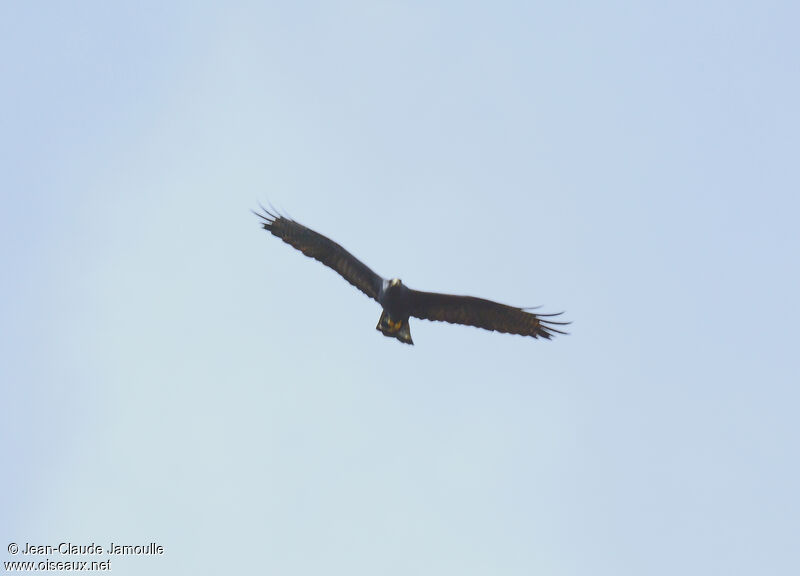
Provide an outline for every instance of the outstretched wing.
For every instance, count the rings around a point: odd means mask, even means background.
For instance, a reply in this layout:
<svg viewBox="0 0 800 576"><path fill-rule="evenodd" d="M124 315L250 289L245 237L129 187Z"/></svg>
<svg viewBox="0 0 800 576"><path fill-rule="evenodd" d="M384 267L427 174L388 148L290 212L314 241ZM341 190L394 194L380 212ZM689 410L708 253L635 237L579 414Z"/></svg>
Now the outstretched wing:
<svg viewBox="0 0 800 576"><path fill-rule="evenodd" d="M568 325L570 322L558 322L547 319L561 314L533 314L522 308L513 307L477 297L451 295L410 290L410 314L415 317L428 320L467 325L500 332L549 339L556 333L567 334L554 326Z"/></svg>
<svg viewBox="0 0 800 576"><path fill-rule="evenodd" d="M262 207L264 214L254 212L262 221L262 227L300 251L304 254L321 262L334 270L354 286L371 298L377 300L383 282L382 278L338 244L326 237L290 219L272 213Z"/></svg>

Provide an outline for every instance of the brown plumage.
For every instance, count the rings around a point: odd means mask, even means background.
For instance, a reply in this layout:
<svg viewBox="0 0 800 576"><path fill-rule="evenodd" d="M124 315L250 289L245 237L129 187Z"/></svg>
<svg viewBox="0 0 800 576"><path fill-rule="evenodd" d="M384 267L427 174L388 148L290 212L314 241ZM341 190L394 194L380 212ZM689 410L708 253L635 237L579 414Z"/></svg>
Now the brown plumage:
<svg viewBox="0 0 800 576"><path fill-rule="evenodd" d="M561 314L533 314L523 309L472 296L461 296L428 292L412 291L410 315L421 319L468 325L494 331L549 339L556 333L567 334L551 325L565 325L569 322L555 322L544 319Z"/></svg>
<svg viewBox="0 0 800 576"><path fill-rule="evenodd" d="M274 215L264 209L266 215L254 213L262 219L262 227L300 251L307 256L317 260L334 270L350 283L371 298L378 300L382 282L382 278L338 244L326 237L290 219Z"/></svg>
<svg viewBox="0 0 800 576"><path fill-rule="evenodd" d="M428 320L468 325L500 332L549 339L557 333L567 334L555 326L564 326L570 322L559 322L548 319L561 314L534 314L523 308L514 307L480 298L418 291L407 288L399 279L386 280L377 274L338 244L326 237L290 219L272 213L262 207L263 213L253 212L261 219L263 228L292 246L336 271L351 284L376 301L384 308L376 328L386 336L396 338L402 342L412 344L408 320L410 316Z"/></svg>

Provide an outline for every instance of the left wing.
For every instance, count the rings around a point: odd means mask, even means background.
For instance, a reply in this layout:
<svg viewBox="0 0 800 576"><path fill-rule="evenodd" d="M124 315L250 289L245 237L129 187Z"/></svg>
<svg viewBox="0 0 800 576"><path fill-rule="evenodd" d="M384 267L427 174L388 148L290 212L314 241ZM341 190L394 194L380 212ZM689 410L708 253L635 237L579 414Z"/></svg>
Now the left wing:
<svg viewBox="0 0 800 576"><path fill-rule="evenodd" d="M474 326L483 329L532 337L550 339L555 333L564 334L568 333L554 327L570 324L567 322L558 322L547 319L562 314L533 314L522 308L513 307L477 297L452 295L410 290L410 315L422 319Z"/></svg>
<svg viewBox="0 0 800 576"><path fill-rule="evenodd" d="M262 207L265 214L254 212L262 221L262 227L273 235L281 239L306 255L319 261L334 270L350 283L371 298L377 301L383 282L383 278L374 272L367 266L334 241L288 218L273 214Z"/></svg>

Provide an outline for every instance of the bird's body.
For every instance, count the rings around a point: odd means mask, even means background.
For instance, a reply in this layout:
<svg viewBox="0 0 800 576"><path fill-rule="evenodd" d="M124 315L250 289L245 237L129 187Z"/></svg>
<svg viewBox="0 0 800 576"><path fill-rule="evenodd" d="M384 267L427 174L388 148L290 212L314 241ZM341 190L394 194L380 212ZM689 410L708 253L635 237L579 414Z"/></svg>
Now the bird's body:
<svg viewBox="0 0 800 576"><path fill-rule="evenodd" d="M548 319L559 314L534 314L523 309L475 297L424 292L410 289L397 278L387 280L378 275L339 245L328 238L290 219L272 213L262 208L265 214L255 213L262 221L263 228L305 254L333 269L354 286L379 303L383 310L376 329L388 337L393 337L404 343L413 344L408 320L412 316L423 319L468 325L490 330L548 339L556 333L566 334L554 326L569 324Z"/></svg>
<svg viewBox="0 0 800 576"><path fill-rule="evenodd" d="M384 308L376 328L386 336L395 337L404 343L413 344L410 333L410 328L408 323L412 301L412 291L408 288L398 279L393 279L388 281L384 281L379 295L378 302Z"/></svg>

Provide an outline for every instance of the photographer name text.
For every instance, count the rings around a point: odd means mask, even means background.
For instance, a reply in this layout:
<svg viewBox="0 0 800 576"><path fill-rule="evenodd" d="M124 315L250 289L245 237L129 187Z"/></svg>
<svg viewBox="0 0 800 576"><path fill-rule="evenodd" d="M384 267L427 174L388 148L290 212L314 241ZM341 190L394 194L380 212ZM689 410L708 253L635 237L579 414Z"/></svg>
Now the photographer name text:
<svg viewBox="0 0 800 576"><path fill-rule="evenodd" d="M62 542L57 545L25 543L21 546L9 545L9 552L13 554L32 555L38 556L59 554L60 555L75 555L79 556L90 555L164 555L164 547L154 542L136 545L125 545L112 542L106 547L94 543L86 544L75 544L67 542Z"/></svg>

